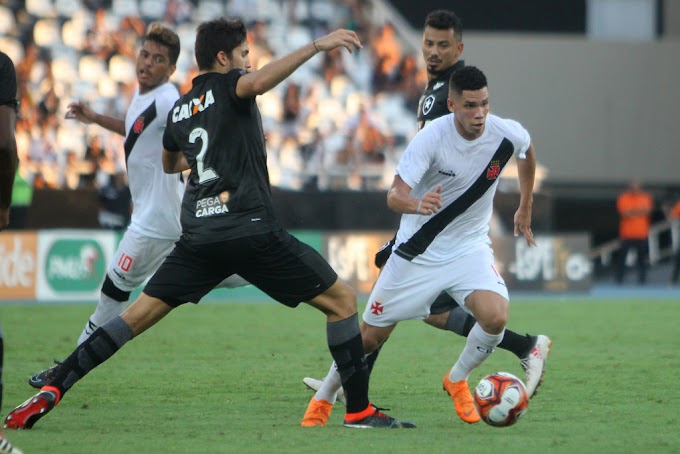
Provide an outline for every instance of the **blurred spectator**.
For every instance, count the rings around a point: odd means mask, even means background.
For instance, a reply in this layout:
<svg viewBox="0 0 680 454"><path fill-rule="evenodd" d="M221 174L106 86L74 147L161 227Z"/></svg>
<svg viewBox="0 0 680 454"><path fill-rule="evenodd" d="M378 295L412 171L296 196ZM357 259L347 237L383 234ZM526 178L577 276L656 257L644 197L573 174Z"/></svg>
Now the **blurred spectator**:
<svg viewBox="0 0 680 454"><path fill-rule="evenodd" d="M187 0L168 0L166 7L166 11L164 19L165 22L175 25L180 25L190 21L193 8L193 5Z"/></svg>
<svg viewBox="0 0 680 454"><path fill-rule="evenodd" d="M336 76L345 74L345 72L342 55L342 48L336 48L323 54L323 58L321 68L322 75L326 83L330 84L331 82Z"/></svg>
<svg viewBox="0 0 680 454"><path fill-rule="evenodd" d="M648 239L651 213L654 205L652 197L643 190L639 181L633 181L630 185L628 190L624 191L617 199L617 209L620 217L619 230L619 236L621 240L621 246L616 278L617 283L622 284L624 277L627 257L630 250L634 250L637 256L638 284L644 284L646 280L648 253Z"/></svg>
<svg viewBox="0 0 680 454"><path fill-rule="evenodd" d="M97 189L97 180L98 174L102 166L107 160L106 151L102 145L102 139L97 135L93 135L89 140L85 154L84 161L87 165L84 172L81 172L78 187L81 189Z"/></svg>
<svg viewBox="0 0 680 454"><path fill-rule="evenodd" d="M300 117L301 110L300 87L298 84L290 83L286 87L283 102L283 109L282 116L284 135L288 137L295 137L297 136L296 132Z"/></svg>
<svg viewBox="0 0 680 454"><path fill-rule="evenodd" d="M384 141L390 142L390 135L378 126L379 134L356 120L356 132L363 138L350 141L337 130L347 127L347 119L359 101L372 105L371 84L377 54L382 58L380 79L376 85L383 91L413 96L413 56L401 57L401 50L393 26L389 24L376 28L371 23L370 1L366 0L334 0L332 19L311 0L278 0L274 2L230 0L225 2L227 16L240 16L254 24L249 29L250 60L254 69L263 66L278 52L287 51L297 41L286 39L292 27L305 28L298 36L316 36L322 28L338 26L355 30L366 47L370 49L373 36L376 40L374 51L350 53L338 50L313 59L302 77L293 84L278 89L274 103L262 96L258 103L270 103L267 109L261 109L266 136L278 138L267 143L275 165L283 165L282 169L274 169L283 184L316 186L322 189L346 189L349 183L354 188L365 187L361 174L366 172L366 166L381 167L382 172L391 172L383 162ZM98 188L106 185L109 175L115 172L116 163L110 150L121 150L119 136L103 131L94 143L88 138L89 128L64 124L60 111L60 98L68 97L92 103L116 117L124 115L136 85L134 77L128 82L120 79L126 69L126 59L135 59L139 39L146 30L145 20L139 17L111 17L112 0L83 0L84 8L70 19L84 34L78 45L63 43L53 61L50 48L38 48L33 41L34 23L42 18L27 13L25 0L13 0L17 26L12 33L23 45L17 64L20 111L17 120L17 145L21 161L19 174L29 183L36 179L38 185L65 188L87 187ZM192 19L199 0L166 0L165 21L175 25L188 24ZM193 62L182 62L177 72L180 92L186 93L197 70ZM102 78L79 78L82 58L87 56L94 68L99 66L93 56L101 60ZM399 117L401 112L392 109L390 119ZM321 173L314 180L314 169ZM399 131L406 139L409 132Z"/></svg>
<svg viewBox="0 0 680 454"><path fill-rule="evenodd" d="M672 257L672 269L670 283L671 286L675 286L678 284L680 277L680 195L676 195L674 203L672 202L664 206L664 211L668 219L671 223L671 227L674 231L673 239L674 238L672 246L674 250Z"/></svg>
<svg viewBox="0 0 680 454"><path fill-rule="evenodd" d="M249 45L249 57L253 70L256 70L260 68L270 61L274 55L274 53L268 41L267 34L267 24L263 21L259 20L254 22L254 24L247 29L247 41Z"/></svg>
<svg viewBox="0 0 680 454"><path fill-rule="evenodd" d="M381 130L379 123L372 118L376 114L368 111L363 103L359 108L357 115L349 120L348 125L348 146L350 154L355 155L358 163L369 163L373 164L385 162L384 150L390 140L388 136Z"/></svg>
<svg viewBox="0 0 680 454"><path fill-rule="evenodd" d="M406 108L410 111L417 111L420 97L422 94L422 87L426 85L427 81L427 77L425 71L420 71L417 66L415 55L410 54L403 57L397 71L393 87L396 92L401 94L404 98Z"/></svg>
<svg viewBox="0 0 680 454"><path fill-rule="evenodd" d="M110 176L109 183L102 187L99 192L100 208L98 219L100 224L103 228L115 230L124 230L130 222L132 205L132 200L130 192L126 182L126 174L124 170L119 170Z"/></svg>
<svg viewBox="0 0 680 454"><path fill-rule="evenodd" d="M401 47L396 37L394 26L388 23L378 29L377 36L373 37L370 43L374 53L376 60L380 61L382 72L394 78L395 73L402 57L401 51Z"/></svg>

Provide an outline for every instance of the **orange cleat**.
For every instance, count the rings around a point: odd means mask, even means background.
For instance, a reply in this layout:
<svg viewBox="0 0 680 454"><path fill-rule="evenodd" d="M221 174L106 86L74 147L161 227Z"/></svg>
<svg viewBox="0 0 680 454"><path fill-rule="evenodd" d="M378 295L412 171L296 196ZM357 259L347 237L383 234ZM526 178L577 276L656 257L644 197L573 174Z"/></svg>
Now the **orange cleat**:
<svg viewBox="0 0 680 454"><path fill-rule="evenodd" d="M323 426L326 425L334 405L326 400L318 400L313 396L310 401L307 408L300 426L306 427Z"/></svg>
<svg viewBox="0 0 680 454"><path fill-rule="evenodd" d="M480 417L475 407L473 399L467 381L463 380L456 382L450 381L448 373L444 376L443 384L443 388L451 397L457 414L463 421L472 424L480 421Z"/></svg>

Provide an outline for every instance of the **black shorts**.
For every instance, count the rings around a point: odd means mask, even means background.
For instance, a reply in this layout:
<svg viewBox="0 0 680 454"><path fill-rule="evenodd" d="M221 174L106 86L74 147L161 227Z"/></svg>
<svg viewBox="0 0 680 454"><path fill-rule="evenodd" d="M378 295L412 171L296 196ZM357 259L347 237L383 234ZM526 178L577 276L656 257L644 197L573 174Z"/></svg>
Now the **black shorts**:
<svg viewBox="0 0 680 454"><path fill-rule="evenodd" d="M449 311L458 306L458 304L447 292L442 292L435 300L432 304L430 310L430 314L440 314L445 313Z"/></svg>
<svg viewBox="0 0 680 454"><path fill-rule="evenodd" d="M299 241L285 230L279 229L267 233L206 244L191 244L182 236L166 259L144 288L144 293L162 300L173 307L189 302L198 303L201 298L226 278L234 274L238 274L274 299L290 307L295 307L301 302L310 300L324 292L337 281L337 274L319 253L308 245Z"/></svg>
<svg viewBox="0 0 680 454"><path fill-rule="evenodd" d="M382 269L392 253L392 249L396 241L396 235L392 239L385 244L375 255L374 263L377 268Z"/></svg>

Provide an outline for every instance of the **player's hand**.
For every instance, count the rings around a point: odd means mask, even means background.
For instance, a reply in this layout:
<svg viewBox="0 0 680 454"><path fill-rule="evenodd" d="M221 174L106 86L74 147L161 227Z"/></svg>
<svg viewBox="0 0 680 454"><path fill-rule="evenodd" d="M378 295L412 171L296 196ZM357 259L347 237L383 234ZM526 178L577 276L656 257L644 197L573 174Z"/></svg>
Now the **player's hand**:
<svg viewBox="0 0 680 454"><path fill-rule="evenodd" d="M515 214L514 219L514 236L518 237L520 233L524 236L529 246L535 246L537 245L534 239L532 230L531 229L531 209L525 209L519 208Z"/></svg>
<svg viewBox="0 0 680 454"><path fill-rule="evenodd" d="M65 117L67 119L76 119L81 122L86 124L90 124L94 122L96 114L89 106L82 102L78 101L68 105L67 110Z"/></svg>
<svg viewBox="0 0 680 454"><path fill-rule="evenodd" d="M339 29L327 35L317 39L314 42L315 46L320 52L327 51L340 47L344 47L351 53L355 50L363 49L358 37L354 31L343 29Z"/></svg>
<svg viewBox="0 0 680 454"><path fill-rule="evenodd" d="M441 192L442 186L438 185L434 190L425 194L418 204L416 211L416 214L427 215L431 215L437 212L442 207L442 203Z"/></svg>

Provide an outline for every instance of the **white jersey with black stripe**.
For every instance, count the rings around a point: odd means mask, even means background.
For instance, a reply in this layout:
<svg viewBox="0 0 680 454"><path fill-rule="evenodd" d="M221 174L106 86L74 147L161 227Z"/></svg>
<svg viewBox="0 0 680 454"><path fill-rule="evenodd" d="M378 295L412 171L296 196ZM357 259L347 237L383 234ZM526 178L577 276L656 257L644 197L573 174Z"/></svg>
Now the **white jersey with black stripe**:
<svg viewBox="0 0 680 454"><path fill-rule="evenodd" d="M472 141L465 140L457 131L454 125L454 114L449 114L433 121L416 135L405 151L397 167L397 174L412 188L411 196L420 198L440 185L443 207L438 213L432 216L409 214L402 215L395 248L409 240L428 222L437 222L436 218L442 219L443 211L475 185L482 186L491 183L488 189L474 197L469 206L451 221L443 224L426 239L431 241L424 251L411 260L415 263L438 263L455 259L480 248L489 247L489 223L492 213L494 195L502 168L492 162L497 151L508 141L512 146L512 154L523 159L531 141L529 133L516 121L488 114L484 131L480 137Z"/></svg>
<svg viewBox="0 0 680 454"><path fill-rule="evenodd" d="M181 201L185 186L182 182L179 174L167 174L163 171L162 160L162 139L166 124L168 113L180 95L172 83L165 83L146 93L142 94L137 90L128 109L125 122L126 134L126 160L129 186L133 202L133 212L129 229L149 237L163 239L178 239L181 233L180 216Z"/></svg>

